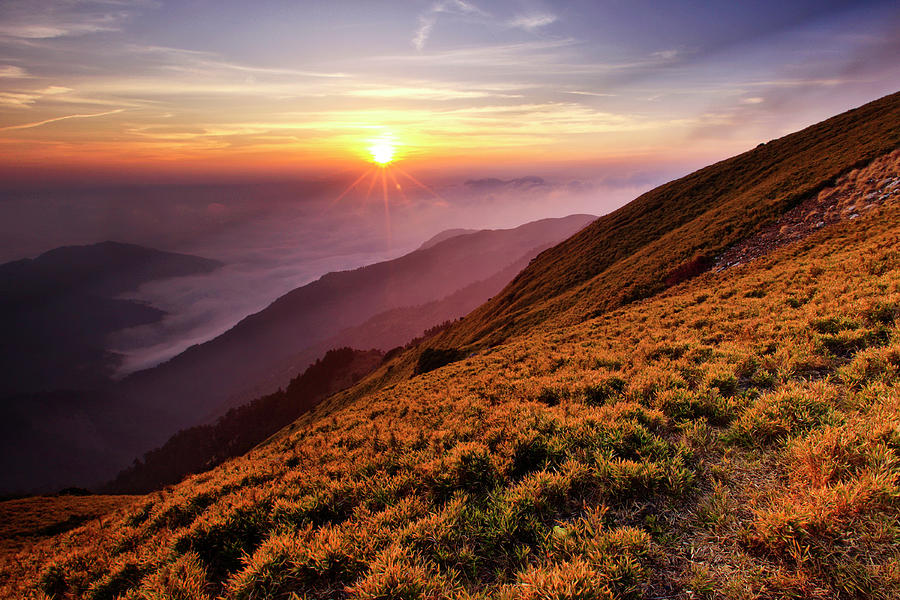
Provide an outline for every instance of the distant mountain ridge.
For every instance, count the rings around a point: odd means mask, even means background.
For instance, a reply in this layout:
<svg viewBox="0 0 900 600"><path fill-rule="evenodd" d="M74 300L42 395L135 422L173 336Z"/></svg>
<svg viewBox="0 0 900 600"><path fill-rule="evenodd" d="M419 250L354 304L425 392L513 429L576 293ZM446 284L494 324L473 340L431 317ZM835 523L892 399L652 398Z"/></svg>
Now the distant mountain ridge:
<svg viewBox="0 0 900 600"><path fill-rule="evenodd" d="M479 231L480 230L475 229L455 228L442 231L420 245L418 249L421 250L427 249L445 240L455 237Z"/></svg>
<svg viewBox="0 0 900 600"><path fill-rule="evenodd" d="M0 491L46 490L65 485L90 486L110 478L138 456L159 445L181 429L212 422L232 408L277 391L330 349L349 345L345 340L385 350L422 334L423 330L463 315L498 291L541 250L570 236L596 218L590 215L573 215L565 218L541 220L508 230L485 230L452 236L399 258L350 271L329 274L278 299L261 312L247 317L223 335L188 350L162 365L134 374L98 393L70 392L20 396L8 407L9 417L5 431L11 436L2 449L3 466L8 466Z"/></svg>
<svg viewBox="0 0 900 600"><path fill-rule="evenodd" d="M123 328L157 322L165 313L137 301L115 298L120 294L137 289L142 284L150 281L208 272L221 266L220 262L194 256L160 251L135 245L108 241L91 245L61 247L44 253L33 259L24 259L0 265L0 328L4 341L0 356L0 398L11 395L60 389L87 389L108 383L119 358L106 349L105 339L108 334Z"/></svg>
<svg viewBox="0 0 900 600"><path fill-rule="evenodd" d="M167 362L148 370L135 373L123 380L121 390L130 403L158 408L162 419L169 419L171 429L214 417L252 397L273 392L322 353L304 356L304 362L294 362L299 352L331 339L338 332L361 324L379 313L398 308L419 306L442 299L475 282L491 278L530 252L529 259L544 248L573 234L596 218L590 215L572 215L564 218L540 220L507 230L485 230L453 236L399 258L348 271L328 273L317 280L283 295L261 311L245 318L225 333L210 341L190 348ZM259 382L268 382L268 388L259 386ZM162 398L168 405L159 405Z"/></svg>
<svg viewBox="0 0 900 600"><path fill-rule="evenodd" d="M89 245L59 247L45 252L33 259L22 259L0 265L0 306L38 301L48 297L75 293L110 297L137 289L141 284L155 280L207 272L223 265L218 261L185 254L167 252L127 243L107 241Z"/></svg>

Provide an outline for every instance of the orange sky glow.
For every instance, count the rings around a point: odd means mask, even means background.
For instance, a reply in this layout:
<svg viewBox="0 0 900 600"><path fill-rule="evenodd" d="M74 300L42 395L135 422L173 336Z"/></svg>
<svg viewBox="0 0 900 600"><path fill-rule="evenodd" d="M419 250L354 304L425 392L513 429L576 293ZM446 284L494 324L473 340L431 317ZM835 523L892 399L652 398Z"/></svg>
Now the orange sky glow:
<svg viewBox="0 0 900 600"><path fill-rule="evenodd" d="M399 162L421 169L460 169L519 165L524 172L546 164L623 161L648 165L673 158L697 165L728 156L884 94L900 85L895 31L900 15L895 3L842 1L774 3L767 10L725 3L714 10L714 28L703 19L685 17L677 3L642 3L615 9L590 2L533 4L497 1L417 1L407 6L392 2L291 3L267 0L251 11L247 4L135 0L62 2L50 0L10 0L0 5L0 174L41 180L41 173L106 173L110 176L304 176L352 171L371 161L372 139L390 137Z"/></svg>

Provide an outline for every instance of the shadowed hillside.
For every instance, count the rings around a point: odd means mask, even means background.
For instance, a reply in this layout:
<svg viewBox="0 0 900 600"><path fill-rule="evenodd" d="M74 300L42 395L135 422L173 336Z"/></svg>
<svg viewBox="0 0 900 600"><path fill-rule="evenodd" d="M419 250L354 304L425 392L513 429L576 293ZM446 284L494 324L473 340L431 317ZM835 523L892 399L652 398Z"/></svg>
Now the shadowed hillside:
<svg viewBox="0 0 900 600"><path fill-rule="evenodd" d="M0 265L0 330L4 341L0 356L0 397L67 388L81 389L92 388L108 383L118 364L119 357L106 350L106 336L119 329L156 322L163 317L163 312L138 302L114 298L120 294L137 289L142 284L150 281L207 272L219 267L219 262L193 256L164 252L124 243L105 242L87 246L62 247L47 252L34 259L25 259Z"/></svg>
<svg viewBox="0 0 900 600"><path fill-rule="evenodd" d="M230 410L213 424L196 426L178 432L159 448L150 451L103 488L106 493L131 493L148 492L179 481L186 475L205 471L235 456L240 456L315 406L324 398L348 387L370 372L382 362L383 353L376 351L364 351L342 348L327 353L290 382L286 388Z"/></svg>

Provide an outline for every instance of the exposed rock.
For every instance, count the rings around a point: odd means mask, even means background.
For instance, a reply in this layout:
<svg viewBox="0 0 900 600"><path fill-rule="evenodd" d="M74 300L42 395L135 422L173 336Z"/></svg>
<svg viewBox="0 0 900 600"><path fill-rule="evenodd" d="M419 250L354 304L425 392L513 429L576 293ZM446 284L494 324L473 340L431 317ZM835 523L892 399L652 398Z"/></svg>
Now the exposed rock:
<svg viewBox="0 0 900 600"><path fill-rule="evenodd" d="M857 208L860 204L868 217L873 209L878 208L896 196L900 185L900 149L873 161L868 167L852 171L839 179L835 186L823 190L786 213L775 223L766 227L750 237L732 247L716 259L713 270L719 271L751 261L780 247L800 240L821 228L838 222L858 219L861 215Z"/></svg>

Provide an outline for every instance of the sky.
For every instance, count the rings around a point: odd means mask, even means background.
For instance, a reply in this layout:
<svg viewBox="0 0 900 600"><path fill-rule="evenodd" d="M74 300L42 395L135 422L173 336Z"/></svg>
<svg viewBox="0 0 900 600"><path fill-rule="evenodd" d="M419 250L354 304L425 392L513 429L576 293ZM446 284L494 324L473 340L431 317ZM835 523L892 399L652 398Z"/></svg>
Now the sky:
<svg viewBox="0 0 900 600"><path fill-rule="evenodd" d="M900 3L815 0L731 2L617 0L553 2L533 0L257 0L4 0L0 5L0 173L7 182L41 186L53 181L106 182L172 182L332 176L351 172L370 162L374 140L389 140L397 161L422 174L523 175L560 168L605 172L637 164L645 167L700 166L900 89Z"/></svg>
<svg viewBox="0 0 900 600"><path fill-rule="evenodd" d="M736 1L538 0L0 0L0 262L35 256L57 246L114 240L220 259L226 266L210 275L149 283L131 295L169 312L161 323L118 333L109 343L126 356L126 371L149 366L220 333L288 291L333 270L354 268L404 254L444 229L513 227L540 218L580 213L603 215L662 183L900 89L900 4L894 1L772 0ZM393 160L382 169L374 159Z"/></svg>

